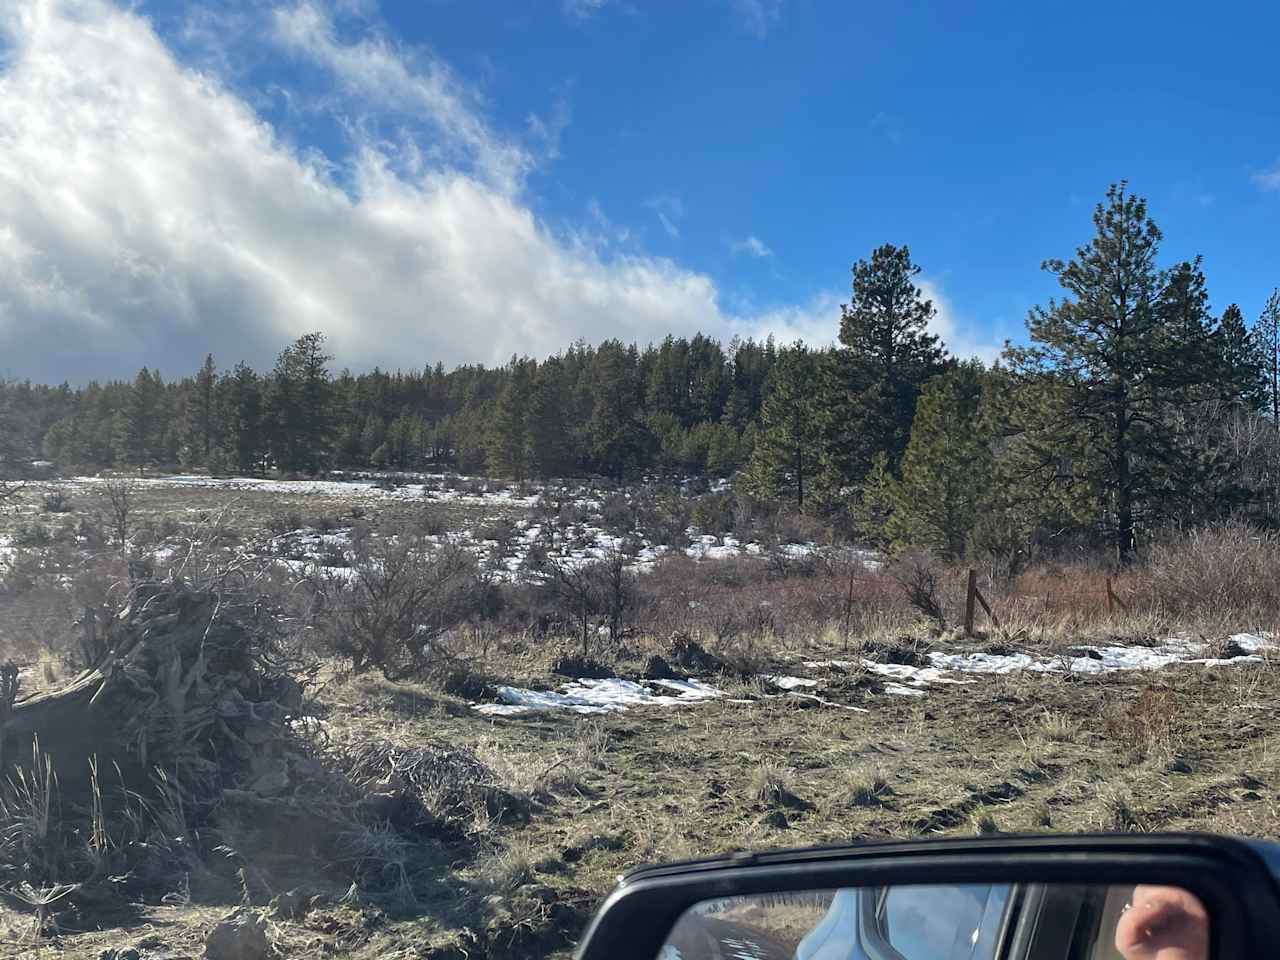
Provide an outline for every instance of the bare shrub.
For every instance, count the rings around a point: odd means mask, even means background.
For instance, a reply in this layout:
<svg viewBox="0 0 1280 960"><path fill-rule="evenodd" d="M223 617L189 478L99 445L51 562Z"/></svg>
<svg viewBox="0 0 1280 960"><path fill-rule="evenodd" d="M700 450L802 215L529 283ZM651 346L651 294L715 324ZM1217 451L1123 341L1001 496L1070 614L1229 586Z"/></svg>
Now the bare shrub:
<svg viewBox="0 0 1280 960"><path fill-rule="evenodd" d="M391 680L422 673L448 658L440 642L446 631L464 621L471 611L473 558L456 548L437 548L421 541L377 542L352 552L349 571L340 576L321 574L312 579L319 601L317 618L334 652L348 660L356 673L375 667Z"/></svg>
<svg viewBox="0 0 1280 960"><path fill-rule="evenodd" d="M413 521L414 530L424 536L436 537L446 535L449 531L449 520L447 511L441 507L434 504L426 504L416 512Z"/></svg>
<svg viewBox="0 0 1280 960"><path fill-rule="evenodd" d="M907 602L918 611L941 627L945 627L946 621L941 589L942 585L942 572L937 560L925 552L913 551L897 561L890 570L890 575L899 585Z"/></svg>
<svg viewBox="0 0 1280 960"><path fill-rule="evenodd" d="M287 512L276 513L267 518L264 524L268 532L275 536L281 536L303 528L305 523L301 513L297 511L285 511Z"/></svg>
<svg viewBox="0 0 1280 960"><path fill-rule="evenodd" d="M122 550L127 546L132 523L136 509L136 492L134 484L124 479L111 479L102 483L102 494L105 501L110 528L117 546Z"/></svg>
<svg viewBox="0 0 1280 960"><path fill-rule="evenodd" d="M72 502L70 496L65 491L54 490L44 494L42 501L42 511L46 513L52 513L56 514L67 513L72 510Z"/></svg>
<svg viewBox="0 0 1280 960"><path fill-rule="evenodd" d="M50 528L40 523L31 522L17 525L11 536L11 541L14 546L28 548L47 546L54 541Z"/></svg>
<svg viewBox="0 0 1280 960"><path fill-rule="evenodd" d="M492 562L501 562L515 555L515 548L519 535L519 531L515 523L509 517L501 517L485 524L475 531L475 538L482 541L491 541L493 545L490 558Z"/></svg>
<svg viewBox="0 0 1280 960"><path fill-rule="evenodd" d="M668 489L657 492L648 492L635 496L632 502L635 510L637 531L652 543L665 545L673 549L682 549L690 543L687 531L690 525L692 512L689 500L675 490Z"/></svg>
<svg viewBox="0 0 1280 960"><path fill-rule="evenodd" d="M610 493L602 500L600 509L601 525L608 531L616 535L623 536L630 534L634 531L637 525L636 512L630 499L625 493Z"/></svg>
<svg viewBox="0 0 1280 960"><path fill-rule="evenodd" d="M1256 626L1271 625L1280 619L1280 536L1239 523L1227 523L1161 539L1148 550L1144 565L1136 572L1138 591L1163 614L1185 622L1205 623L1207 618L1237 628L1244 623Z"/></svg>
<svg viewBox="0 0 1280 960"><path fill-rule="evenodd" d="M627 568L628 558L621 550L610 550L600 559L584 563L572 558L544 557L531 573L544 591L556 600L555 605L569 613L577 623L584 657L590 654L590 626L594 617L602 618L612 644L616 644L622 636L628 619L637 606L638 596L634 574Z"/></svg>

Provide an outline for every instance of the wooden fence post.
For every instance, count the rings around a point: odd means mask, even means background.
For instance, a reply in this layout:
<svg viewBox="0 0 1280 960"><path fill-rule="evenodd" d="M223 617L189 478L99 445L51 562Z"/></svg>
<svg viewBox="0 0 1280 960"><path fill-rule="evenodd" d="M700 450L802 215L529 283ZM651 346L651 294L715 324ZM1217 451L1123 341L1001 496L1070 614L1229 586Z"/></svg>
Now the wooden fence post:
<svg viewBox="0 0 1280 960"><path fill-rule="evenodd" d="M975 600L977 593L977 577L976 570L969 568L964 627L966 637L972 637L974 632Z"/></svg>
<svg viewBox="0 0 1280 960"><path fill-rule="evenodd" d="M856 568L851 564L850 566L848 586L844 615L844 636L843 648L846 653L849 648L850 631L853 600L855 573Z"/></svg>
<svg viewBox="0 0 1280 960"><path fill-rule="evenodd" d="M1108 613L1114 612L1115 606L1119 606L1123 611L1128 612L1128 607L1119 597L1114 590L1111 577L1105 578L1107 599Z"/></svg>

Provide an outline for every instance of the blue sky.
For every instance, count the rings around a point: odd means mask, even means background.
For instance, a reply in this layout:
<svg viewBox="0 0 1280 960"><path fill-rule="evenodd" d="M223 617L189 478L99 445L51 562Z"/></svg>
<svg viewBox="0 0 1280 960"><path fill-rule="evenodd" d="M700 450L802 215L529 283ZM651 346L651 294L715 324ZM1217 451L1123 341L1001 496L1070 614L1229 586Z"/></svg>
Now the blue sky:
<svg viewBox="0 0 1280 960"><path fill-rule="evenodd" d="M1280 13L1261 4L848 4L806 0L547 0L533 4L448 0L114 5L103 0L31 0L8 23L0 102L18 97L66 153L132 152L153 174L76 201L95 210L107 252L49 227L51 186L86 192L79 169L19 148L32 165L0 160L0 200L42 216L41 226L17 230L22 270L0 271L0 339L13 375L54 368L17 345L17 320L33 318L66 344L68 331L90 331L75 369L173 365L190 350L245 351L258 361L291 335L321 325L352 364L416 365L416 358L494 362L513 352L548 353L577 336L652 340L667 331L832 337L852 262L881 242L908 243L944 313L939 328L958 351L991 355L1005 337L1020 337L1027 308L1055 293L1038 264L1088 239L1090 210L1111 181L1127 177L1165 231L1165 261L1203 253L1215 310L1237 300L1251 319L1280 279L1280 119L1273 51ZM109 40L122 55L96 83L125 91L113 102L84 84L54 81L58 58ZM108 272L124 251L145 266L125 288ZM149 121L119 118L132 93L157 104ZM130 334L112 348L102 326ZM191 156L212 140L219 158ZM5 139L24 146L16 118ZM348 290L374 277L364 296Z"/></svg>

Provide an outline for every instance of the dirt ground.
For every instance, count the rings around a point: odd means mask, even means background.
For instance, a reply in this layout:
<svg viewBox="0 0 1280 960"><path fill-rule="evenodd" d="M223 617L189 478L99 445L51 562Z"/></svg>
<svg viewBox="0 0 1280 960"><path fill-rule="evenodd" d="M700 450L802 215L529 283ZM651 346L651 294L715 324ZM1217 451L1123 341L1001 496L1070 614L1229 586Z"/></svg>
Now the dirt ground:
<svg viewBox="0 0 1280 960"><path fill-rule="evenodd" d="M462 957L482 943L484 956L565 956L593 907L621 873L637 864L737 850L980 831L1201 830L1264 837L1280 836L1280 760L1273 719L1280 704L1274 669L1264 666L1176 668L1151 676L1114 674L1099 678L987 677L972 685L937 688L923 698L876 697L870 713L859 713L788 699L709 703L588 718L562 714L490 720L431 690L371 680L343 683L326 692L334 735L467 745L540 797L528 824L490 829L484 854L445 868L466 890L400 915L360 901L324 906L301 920L273 920L272 935L283 957ZM136 947L142 957L199 956L208 927L228 906L186 904L142 909L132 925L17 944L30 918L10 912L2 956L99 957L109 948ZM480 905L475 889L495 891Z"/></svg>

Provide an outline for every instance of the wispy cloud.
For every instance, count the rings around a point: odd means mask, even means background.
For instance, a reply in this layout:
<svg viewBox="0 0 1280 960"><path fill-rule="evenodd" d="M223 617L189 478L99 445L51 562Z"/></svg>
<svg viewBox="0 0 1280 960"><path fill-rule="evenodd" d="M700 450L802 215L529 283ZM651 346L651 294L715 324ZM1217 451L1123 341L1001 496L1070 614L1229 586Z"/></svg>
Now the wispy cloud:
<svg viewBox="0 0 1280 960"><path fill-rule="evenodd" d="M745 239L731 242L731 248L734 253L744 253L759 258L767 258L773 256L773 251L762 241L754 235L748 235Z"/></svg>
<svg viewBox="0 0 1280 960"><path fill-rule="evenodd" d="M530 139L538 146L541 158L548 160L557 159L560 155L560 142L564 132L570 125L572 118L571 84L566 83L562 86L546 116L541 116L531 113L527 119Z"/></svg>
<svg viewBox="0 0 1280 960"><path fill-rule="evenodd" d="M294 6L274 11L274 39L284 50L328 70L344 91L358 97L363 108L391 111L429 121L441 136L441 142L454 152L449 161L467 160L489 180L510 190L519 185L535 161L527 149L494 133L481 117L479 97L455 76L449 65L425 50L404 50L378 35L348 39L340 37L328 9L316 0L303 0Z"/></svg>
<svg viewBox="0 0 1280 960"><path fill-rule="evenodd" d="M785 0L729 0L738 23L744 31L761 40L765 39L773 28L781 22Z"/></svg>
<svg viewBox="0 0 1280 960"><path fill-rule="evenodd" d="M880 111L873 116L869 122L869 128L895 146L899 145L903 142L904 134L903 124L897 116L888 112Z"/></svg>
<svg viewBox="0 0 1280 960"><path fill-rule="evenodd" d="M684 215L683 203L679 197L671 194L665 194L650 198L645 205L652 210L667 234L671 237L676 239L680 238L680 229L679 225Z"/></svg>
<svg viewBox="0 0 1280 960"><path fill-rule="evenodd" d="M590 19L600 12L603 8L609 4L610 0L563 0L562 9L565 16L575 20L584 21Z"/></svg>
<svg viewBox="0 0 1280 960"><path fill-rule="evenodd" d="M1280 192L1280 159L1270 168L1253 174L1252 178L1255 184L1261 189L1268 192Z"/></svg>

